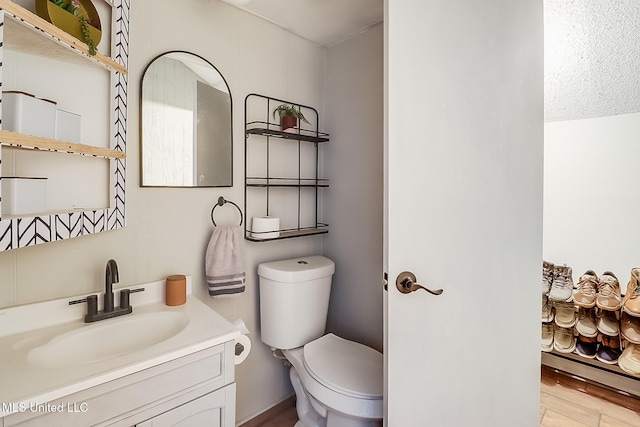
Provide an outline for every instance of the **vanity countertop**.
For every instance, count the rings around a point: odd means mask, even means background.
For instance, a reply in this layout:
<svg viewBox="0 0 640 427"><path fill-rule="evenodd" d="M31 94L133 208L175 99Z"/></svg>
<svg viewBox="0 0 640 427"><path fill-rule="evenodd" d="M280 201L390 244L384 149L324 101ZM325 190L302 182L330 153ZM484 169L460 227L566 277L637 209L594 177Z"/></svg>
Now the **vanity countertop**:
<svg viewBox="0 0 640 427"><path fill-rule="evenodd" d="M180 306L171 307L164 304L165 280L121 287L131 289L144 287L145 291L131 295L132 314L93 323L84 323L85 304L69 305L69 301L85 297L79 296L26 305L0 309L0 418L8 415L32 404L43 404L68 395L235 339L240 335L240 331L230 322L211 309L191 294L191 278L187 276L187 302ZM150 319L171 318L182 319L178 331L169 333L166 338L131 352L120 352L105 358L97 358L88 363L73 362L75 353L84 349L62 347L63 351L69 351L68 363L45 363L34 363L34 349L71 334L76 337L88 331L91 335L98 330L103 330L102 335L107 342L119 343L118 338L112 331L118 322L130 322L133 316ZM148 338L145 333L140 333L140 340ZM118 289L113 289L117 299Z"/></svg>

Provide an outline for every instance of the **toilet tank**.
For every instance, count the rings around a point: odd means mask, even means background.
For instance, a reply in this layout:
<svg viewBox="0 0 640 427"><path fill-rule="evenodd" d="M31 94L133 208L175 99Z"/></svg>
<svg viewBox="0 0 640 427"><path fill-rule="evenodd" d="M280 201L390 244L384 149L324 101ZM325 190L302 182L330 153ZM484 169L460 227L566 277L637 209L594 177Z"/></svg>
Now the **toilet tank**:
<svg viewBox="0 0 640 427"><path fill-rule="evenodd" d="M330 294L332 276L335 270L334 262L324 256L311 256L259 264L258 271L260 282L260 302L261 340L272 348L285 350L299 347L324 335Z"/></svg>

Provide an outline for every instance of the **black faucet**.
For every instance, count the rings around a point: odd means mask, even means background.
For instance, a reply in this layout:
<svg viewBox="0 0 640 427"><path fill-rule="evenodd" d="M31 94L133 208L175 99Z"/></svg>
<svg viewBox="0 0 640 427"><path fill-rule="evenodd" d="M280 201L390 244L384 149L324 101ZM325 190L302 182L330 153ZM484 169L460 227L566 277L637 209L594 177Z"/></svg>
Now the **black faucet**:
<svg viewBox="0 0 640 427"><path fill-rule="evenodd" d="M90 295L83 299L70 301L69 305L86 302L87 304L87 313L84 319L85 323L90 323L132 313L133 309L130 303L130 294L133 293L144 291L144 288L131 289L122 289L120 292L120 307L114 308L114 301L113 284L119 282L119 276L117 264L115 260L111 259L106 263L105 278L104 306L102 311L98 310L98 295Z"/></svg>
<svg viewBox="0 0 640 427"><path fill-rule="evenodd" d="M111 313L114 309L114 303L113 284L119 282L119 276L117 264L115 260L111 259L106 263L105 280L104 309L104 313Z"/></svg>

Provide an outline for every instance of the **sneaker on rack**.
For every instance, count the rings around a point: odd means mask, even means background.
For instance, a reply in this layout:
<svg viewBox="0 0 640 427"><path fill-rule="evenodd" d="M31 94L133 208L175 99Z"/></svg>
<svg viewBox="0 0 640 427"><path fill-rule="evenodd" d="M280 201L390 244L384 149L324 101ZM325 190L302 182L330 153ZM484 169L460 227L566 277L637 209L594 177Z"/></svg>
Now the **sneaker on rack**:
<svg viewBox="0 0 640 427"><path fill-rule="evenodd" d="M598 331L605 335L610 336L618 336L620 332L620 323L617 317L617 312L609 311L600 311L597 316L598 318L597 323L597 327Z"/></svg>
<svg viewBox="0 0 640 427"><path fill-rule="evenodd" d="M571 353L575 350L576 346L576 338L574 337L572 329L566 328L556 327L554 331L554 339L553 346L555 351L562 353Z"/></svg>
<svg viewBox="0 0 640 427"><path fill-rule="evenodd" d="M636 376L640 376L640 345L629 343L624 350L618 360L618 364L623 371L632 375Z"/></svg>
<svg viewBox="0 0 640 427"><path fill-rule="evenodd" d="M631 275L630 280L628 283L626 293L623 300L623 310L627 313L632 316L640 317L640 268L633 268L631 271Z"/></svg>
<svg viewBox="0 0 640 427"><path fill-rule="evenodd" d="M630 316L624 311L621 313L620 328L620 332L623 338L630 342L634 344L640 344L640 319L636 317Z"/></svg>
<svg viewBox="0 0 640 427"><path fill-rule="evenodd" d="M598 332L596 318L595 309L586 309L580 306L578 312L578 318L575 327L578 333L585 337L592 338L597 336Z"/></svg>
<svg viewBox="0 0 640 427"><path fill-rule="evenodd" d="M600 278L598 285L596 300L596 304L601 310L610 311L616 311L620 309L622 305L621 291L618 279L611 271L606 271Z"/></svg>
<svg viewBox="0 0 640 427"><path fill-rule="evenodd" d="M582 357L591 358L595 358L597 353L597 349L598 345L596 337L586 337L582 335L578 335L576 342L576 353Z"/></svg>
<svg viewBox="0 0 640 427"><path fill-rule="evenodd" d="M572 328L576 323L577 318L576 317L575 307L573 303L563 302L555 302L554 305L555 315L554 320L557 325L563 328Z"/></svg>
<svg viewBox="0 0 640 427"><path fill-rule="evenodd" d="M552 322L554 318L553 306L546 295L542 295L542 313L541 311L542 317L541 315L542 322Z"/></svg>
<svg viewBox="0 0 640 427"><path fill-rule="evenodd" d="M613 365L618 363L618 360L621 354L620 344L620 340L618 336L613 337L605 335L599 335L600 340L601 342L598 348L596 355L596 359L604 363Z"/></svg>
<svg viewBox="0 0 640 427"><path fill-rule="evenodd" d="M588 270L579 278L577 289L573 296L575 304L582 307L591 308L596 305L596 294L598 283L598 278L595 272Z"/></svg>
<svg viewBox="0 0 640 427"><path fill-rule="evenodd" d="M541 344L541 350L545 352L550 352L553 350L554 334L554 328L553 324L549 323L542 323Z"/></svg>
<svg viewBox="0 0 640 427"><path fill-rule="evenodd" d="M572 271L570 267L562 266L554 266L554 276L549 295L549 299L552 301L564 301L568 302L572 301L573 295L573 286Z"/></svg>
<svg viewBox="0 0 640 427"><path fill-rule="evenodd" d="M553 275L554 265L546 261L543 261L542 282L542 294L546 294L550 291L551 285L553 281Z"/></svg>

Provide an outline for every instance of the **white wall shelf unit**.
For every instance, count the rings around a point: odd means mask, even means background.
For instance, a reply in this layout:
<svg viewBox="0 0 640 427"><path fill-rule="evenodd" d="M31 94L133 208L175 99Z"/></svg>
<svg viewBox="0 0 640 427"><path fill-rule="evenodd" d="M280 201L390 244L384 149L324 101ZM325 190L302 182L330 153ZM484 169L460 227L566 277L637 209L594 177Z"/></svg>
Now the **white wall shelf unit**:
<svg viewBox="0 0 640 427"><path fill-rule="evenodd" d="M117 58L110 57L100 52L93 56L89 55L89 49L86 44L65 32L32 12L9 0L0 0L0 8L4 13L4 20L3 43L24 51L65 60L70 62L79 61L86 63L92 63L98 66L124 74L127 74L126 62L122 62ZM106 2L116 9L122 7L121 1L111 2ZM128 32L128 25L124 28Z"/></svg>
<svg viewBox="0 0 640 427"><path fill-rule="evenodd" d="M26 150L78 154L94 158L103 158L109 161L109 185L108 206L97 208L62 210L56 209L51 211L20 216L0 216L0 251L15 249L38 244L62 240L122 228L125 224L126 137L126 123L129 16L129 3L123 0L103 0L110 10L110 22L102 26L111 30L110 43L110 56L100 52L92 56L86 44L46 21L31 11L9 0L0 0L0 57L5 57L4 62L0 62L0 79L3 89L7 88L2 72L8 62L3 49L37 56L43 60L66 64L70 74L75 72L74 67L84 73L92 69L97 73L106 71L109 75L108 97L95 99L96 103L108 102L110 112L109 123L104 125L109 129L109 134L104 136L105 146L72 142L32 136L6 130L0 130L0 172L2 172L2 154L6 150ZM49 77L46 70L42 70L44 78ZM0 193L0 208L2 202Z"/></svg>
<svg viewBox="0 0 640 427"><path fill-rule="evenodd" d="M245 211L247 220L245 222L245 239L257 242L323 234L329 231L328 225L320 221L320 190L329 187L329 180L320 177L320 145L329 141L329 135L318 130L319 117L316 109L288 101L256 94L249 94L245 99ZM270 122L276 108L282 104L293 105L302 112L309 122L306 129L301 121L298 127L282 130L279 123ZM275 216L280 218L280 229L265 231L252 230L252 217Z"/></svg>
<svg viewBox="0 0 640 427"><path fill-rule="evenodd" d="M34 136L4 130L0 130L0 145L7 148L61 152L73 154L79 154L110 159L123 159L127 156L123 151L100 147Z"/></svg>

